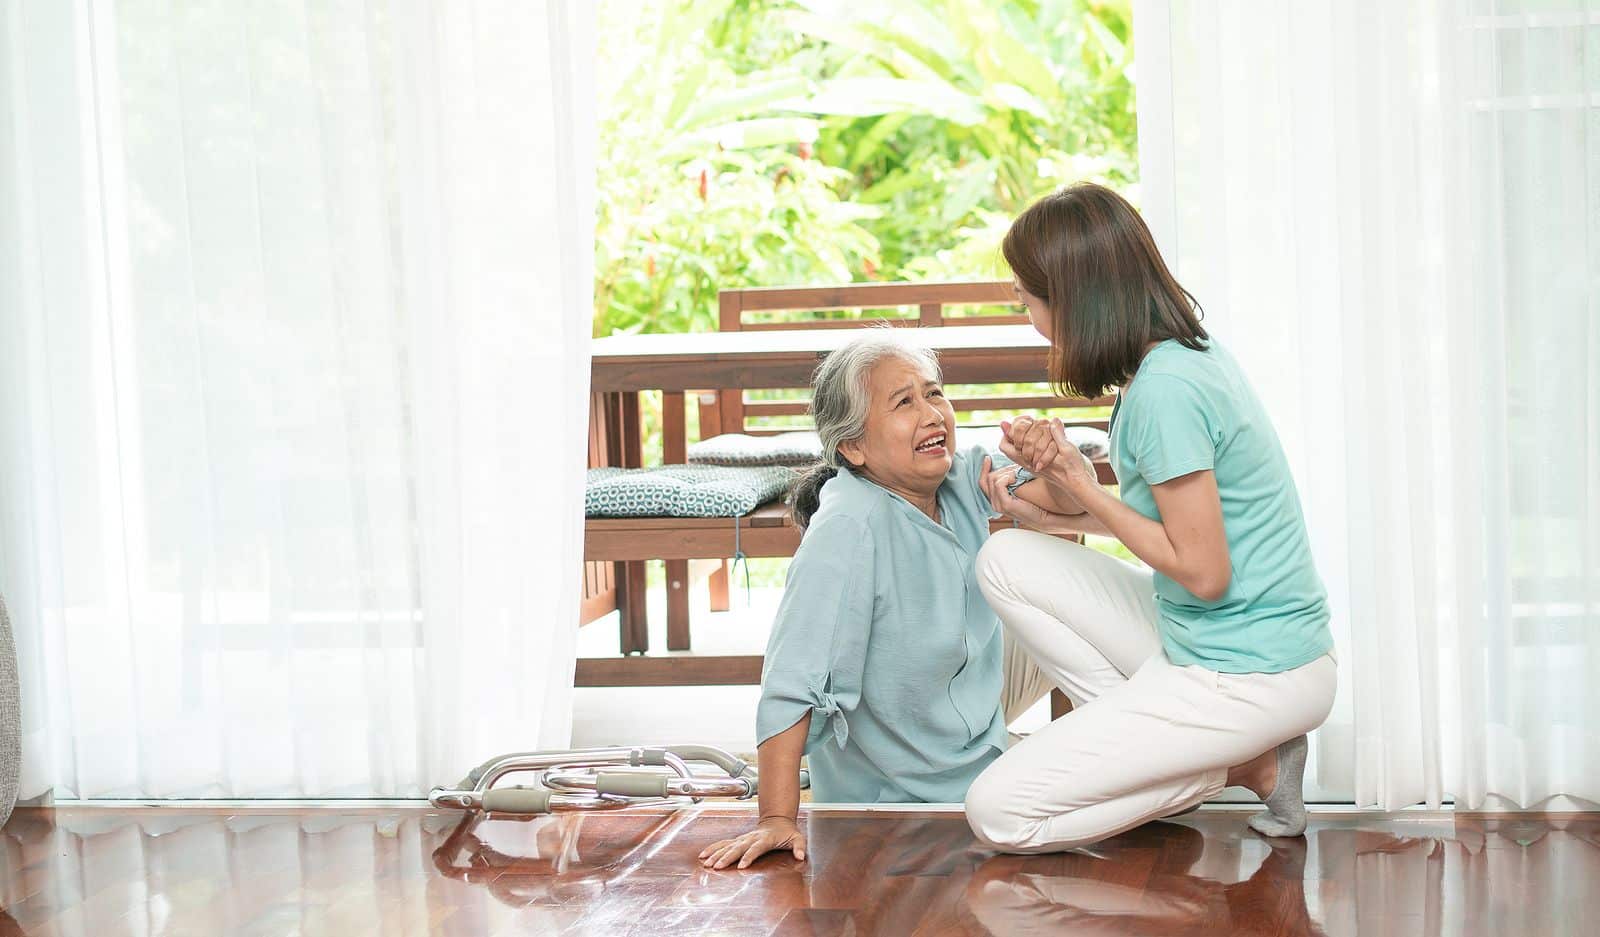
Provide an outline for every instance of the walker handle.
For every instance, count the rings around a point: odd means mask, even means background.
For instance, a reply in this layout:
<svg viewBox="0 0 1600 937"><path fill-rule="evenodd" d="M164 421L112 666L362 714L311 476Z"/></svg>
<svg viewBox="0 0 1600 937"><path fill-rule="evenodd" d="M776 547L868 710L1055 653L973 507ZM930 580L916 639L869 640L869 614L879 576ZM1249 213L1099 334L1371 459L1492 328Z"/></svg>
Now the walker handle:
<svg viewBox="0 0 1600 937"><path fill-rule="evenodd" d="M654 773L622 772L598 772L596 776L595 789L597 794L607 794L631 797L666 797L669 775Z"/></svg>
<svg viewBox="0 0 1600 937"><path fill-rule="evenodd" d="M514 787L492 788L483 794L482 809L489 812L531 815L550 813L552 791L541 788Z"/></svg>

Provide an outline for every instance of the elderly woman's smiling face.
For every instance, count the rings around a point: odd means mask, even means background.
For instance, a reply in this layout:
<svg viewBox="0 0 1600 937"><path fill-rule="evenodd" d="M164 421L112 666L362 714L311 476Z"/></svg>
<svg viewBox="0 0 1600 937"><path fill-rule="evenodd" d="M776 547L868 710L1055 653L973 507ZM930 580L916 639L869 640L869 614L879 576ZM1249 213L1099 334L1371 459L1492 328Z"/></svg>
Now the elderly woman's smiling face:
<svg viewBox="0 0 1600 937"><path fill-rule="evenodd" d="M892 356L874 366L868 377L869 409L862 438L842 444L839 451L851 465L879 484L904 495L932 495L951 470L955 443L955 413L937 378L920 363Z"/></svg>

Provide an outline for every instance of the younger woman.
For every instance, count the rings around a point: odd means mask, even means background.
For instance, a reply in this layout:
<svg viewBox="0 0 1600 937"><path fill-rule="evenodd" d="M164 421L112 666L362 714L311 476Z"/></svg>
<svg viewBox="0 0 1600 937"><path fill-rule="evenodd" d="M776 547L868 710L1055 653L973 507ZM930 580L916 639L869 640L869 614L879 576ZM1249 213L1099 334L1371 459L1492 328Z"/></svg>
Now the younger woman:
<svg viewBox="0 0 1600 937"><path fill-rule="evenodd" d="M1270 421L1236 360L1200 326L1195 301L1171 276L1142 220L1128 203L1104 187L1080 183L1038 201L1013 222L1002 247L1033 326L1052 343L1050 379L1072 396L1096 397L1113 388L1121 391L1110 421L1111 459L1121 498L1097 484L1093 470L1065 440L1058 422L1021 419L1011 425L1001 451L1041 477L1056 502L1088 514L1070 519L1021 502L1007 492L1008 468L987 488L996 507L1039 529L1090 529L1118 538L1148 569L1033 531L1004 530L989 540L978 556L978 582L1011 637L1074 702L1074 710L1001 755L971 786L966 799L967 818L980 839L1011 852L1070 849L1194 806L1233 784L1256 791L1268 808L1249 823L1267 836L1298 836L1306 825L1301 790L1307 732L1324 722L1334 700L1335 670L1324 586L1316 572L1291 471Z"/></svg>

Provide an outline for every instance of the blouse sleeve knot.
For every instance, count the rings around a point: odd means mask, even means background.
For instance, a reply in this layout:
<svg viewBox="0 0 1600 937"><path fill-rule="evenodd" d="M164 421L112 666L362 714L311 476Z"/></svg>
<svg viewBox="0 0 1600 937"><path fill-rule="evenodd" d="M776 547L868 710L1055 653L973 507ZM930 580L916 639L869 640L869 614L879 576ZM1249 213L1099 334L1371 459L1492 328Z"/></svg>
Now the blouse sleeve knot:
<svg viewBox="0 0 1600 937"><path fill-rule="evenodd" d="M809 742L819 741L830 725L834 739L841 749L846 746L849 734L848 723L840 703L834 694L825 689L825 681L814 680L808 682L807 691L814 711Z"/></svg>

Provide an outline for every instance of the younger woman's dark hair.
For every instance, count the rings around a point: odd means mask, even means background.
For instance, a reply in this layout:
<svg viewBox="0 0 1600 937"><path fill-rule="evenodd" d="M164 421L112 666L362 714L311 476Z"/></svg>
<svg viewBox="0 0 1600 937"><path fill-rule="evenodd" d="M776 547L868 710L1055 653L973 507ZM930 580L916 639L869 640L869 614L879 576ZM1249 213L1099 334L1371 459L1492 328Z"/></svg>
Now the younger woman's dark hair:
<svg viewBox="0 0 1600 937"><path fill-rule="evenodd" d="M868 382L873 366L887 358L900 358L921 365L937 380L940 373L936 353L908 339L897 328L870 328L826 357L813 374L810 413L821 442L822 460L803 474L790 490L789 503L795 523L803 531L818 508L821 487L841 470L850 471L838 450L841 444L858 439L864 434L870 403Z"/></svg>
<svg viewBox="0 0 1600 937"><path fill-rule="evenodd" d="M1145 223L1134 208L1116 192L1094 183L1077 183L1038 200L1014 220L1003 240L1002 253L1021 287L1044 302L1051 319L1050 381L1065 396L1094 398L1131 380L1148 344L1172 338L1191 349L1203 350L1209 337L1199 321L1202 313L1196 299L1176 281L1164 262Z"/></svg>

